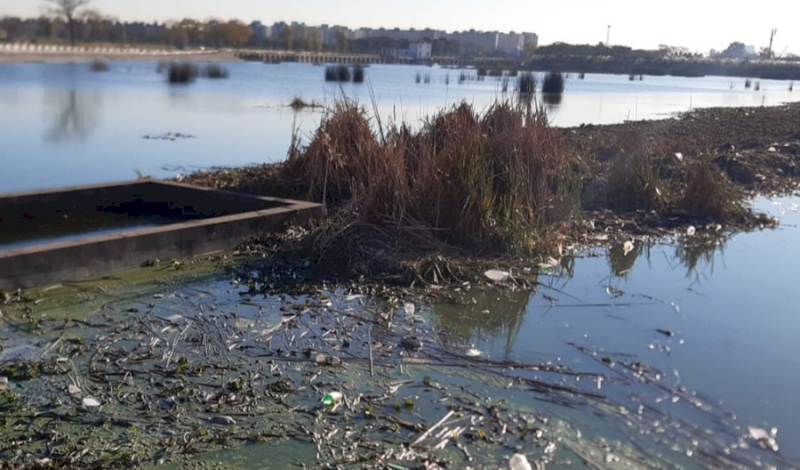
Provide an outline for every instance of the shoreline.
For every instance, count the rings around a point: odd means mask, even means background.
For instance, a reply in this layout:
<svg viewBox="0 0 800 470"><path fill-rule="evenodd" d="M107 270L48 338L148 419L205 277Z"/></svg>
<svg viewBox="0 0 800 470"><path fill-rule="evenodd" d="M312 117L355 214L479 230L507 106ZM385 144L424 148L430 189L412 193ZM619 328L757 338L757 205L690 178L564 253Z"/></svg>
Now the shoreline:
<svg viewBox="0 0 800 470"><path fill-rule="evenodd" d="M109 50L111 51L85 52L0 52L0 64L11 63L89 63L95 61L169 61L196 62L239 62L242 61L229 51L173 51L159 50L155 51L141 50L137 52L122 50Z"/></svg>

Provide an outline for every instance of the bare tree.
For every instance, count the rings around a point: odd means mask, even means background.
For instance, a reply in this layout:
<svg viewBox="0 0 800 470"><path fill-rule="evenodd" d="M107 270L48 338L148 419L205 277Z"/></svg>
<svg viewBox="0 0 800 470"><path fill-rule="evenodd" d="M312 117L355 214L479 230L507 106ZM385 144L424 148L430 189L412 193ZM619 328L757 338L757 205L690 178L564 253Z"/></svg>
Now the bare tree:
<svg viewBox="0 0 800 470"><path fill-rule="evenodd" d="M77 11L78 10L88 4L91 0L44 0L55 5L50 9L52 13L60 17L66 21L70 37L71 44L75 46L75 23Z"/></svg>

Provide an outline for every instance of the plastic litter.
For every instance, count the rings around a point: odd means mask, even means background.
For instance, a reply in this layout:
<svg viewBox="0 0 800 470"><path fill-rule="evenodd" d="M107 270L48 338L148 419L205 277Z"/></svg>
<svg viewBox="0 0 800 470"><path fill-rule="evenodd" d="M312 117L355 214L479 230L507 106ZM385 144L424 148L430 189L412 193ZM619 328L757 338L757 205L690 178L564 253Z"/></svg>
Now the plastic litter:
<svg viewBox="0 0 800 470"><path fill-rule="evenodd" d="M333 356L329 356L321 353L316 356L315 362L320 365L335 366L342 366L342 360L338 357Z"/></svg>
<svg viewBox="0 0 800 470"><path fill-rule="evenodd" d="M525 455L521 454L514 454L509 460L509 470L532 470L532 467Z"/></svg>
<svg viewBox="0 0 800 470"><path fill-rule="evenodd" d="M322 403L327 407L334 407L342 403L343 397L343 393L336 391L331 391L333 392L326 393L323 398Z"/></svg>
<svg viewBox="0 0 800 470"><path fill-rule="evenodd" d="M510 276L509 272L493 269L484 272L484 276L490 280L494 282L506 282Z"/></svg>

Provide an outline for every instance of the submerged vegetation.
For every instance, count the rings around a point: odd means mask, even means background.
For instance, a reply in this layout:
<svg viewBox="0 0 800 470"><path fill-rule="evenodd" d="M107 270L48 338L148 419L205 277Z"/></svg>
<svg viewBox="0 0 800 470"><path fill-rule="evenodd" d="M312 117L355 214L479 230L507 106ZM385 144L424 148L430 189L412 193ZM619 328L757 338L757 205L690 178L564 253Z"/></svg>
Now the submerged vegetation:
<svg viewBox="0 0 800 470"><path fill-rule="evenodd" d="M175 63L170 63L167 68L167 72L168 82L172 84L184 84L193 82L198 77L200 72L198 66L192 63L183 63L177 62Z"/></svg>
<svg viewBox="0 0 800 470"><path fill-rule="evenodd" d="M105 72L110 70L110 69L107 63L101 60L93 60L90 66L90 70L94 72Z"/></svg>
<svg viewBox="0 0 800 470"><path fill-rule="evenodd" d="M330 82L343 82L364 83L366 73L363 66L359 64L354 65L351 72L351 67L339 64L341 65L326 66L325 71L325 81Z"/></svg>
<svg viewBox="0 0 800 470"><path fill-rule="evenodd" d="M228 69L216 64L209 64L203 69L202 76L204 77L214 79L228 79L230 74Z"/></svg>
<svg viewBox="0 0 800 470"><path fill-rule="evenodd" d="M306 101L299 97L294 97L288 106L296 111L308 108L320 108L324 106L316 101L309 101L311 102Z"/></svg>
<svg viewBox="0 0 800 470"><path fill-rule="evenodd" d="M217 64L208 64L201 70L197 64L189 62L174 62L168 63L164 62L160 62L157 67L157 73L162 73L166 71L168 82L172 84L187 84L193 82L199 77L214 79L226 79L231 75L228 69Z"/></svg>

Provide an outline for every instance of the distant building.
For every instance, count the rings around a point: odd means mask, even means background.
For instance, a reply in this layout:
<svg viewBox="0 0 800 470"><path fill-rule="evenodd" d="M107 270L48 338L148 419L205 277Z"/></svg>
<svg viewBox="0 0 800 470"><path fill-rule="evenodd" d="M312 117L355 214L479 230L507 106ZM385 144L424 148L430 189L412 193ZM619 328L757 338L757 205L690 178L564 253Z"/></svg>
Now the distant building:
<svg viewBox="0 0 800 470"><path fill-rule="evenodd" d="M272 27L264 25L261 21L254 21L249 25L255 37L261 39L266 39L271 38L272 34Z"/></svg>
<svg viewBox="0 0 800 470"><path fill-rule="evenodd" d="M422 41L424 42L412 43L406 49L390 49L385 53L389 56L397 59L419 61L426 61L431 59L432 55L432 45L430 42Z"/></svg>
<svg viewBox="0 0 800 470"><path fill-rule="evenodd" d="M427 60L431 59L432 55L432 44L428 42L420 42L418 43L413 43L409 45L409 52L412 58L416 60Z"/></svg>
<svg viewBox="0 0 800 470"><path fill-rule="evenodd" d="M502 33L497 33L496 45L495 50L513 56L520 56L524 46L524 38L522 34L517 34L512 32L508 34Z"/></svg>

